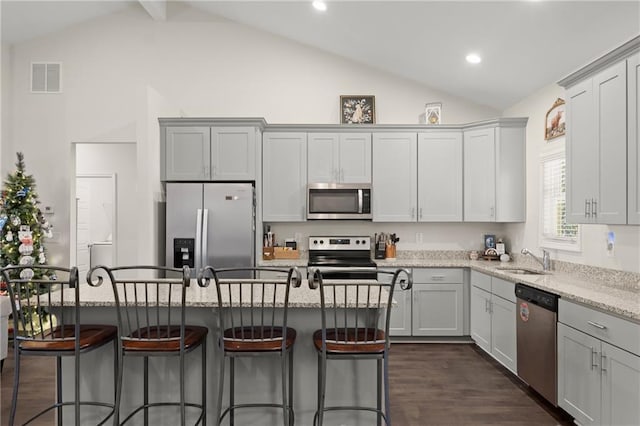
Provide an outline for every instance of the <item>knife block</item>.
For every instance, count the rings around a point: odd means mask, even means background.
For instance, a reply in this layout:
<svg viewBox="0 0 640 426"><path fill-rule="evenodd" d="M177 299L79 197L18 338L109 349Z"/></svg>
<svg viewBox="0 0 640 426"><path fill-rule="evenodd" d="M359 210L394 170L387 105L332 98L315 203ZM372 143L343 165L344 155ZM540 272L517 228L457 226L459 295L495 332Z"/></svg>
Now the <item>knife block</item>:
<svg viewBox="0 0 640 426"><path fill-rule="evenodd" d="M375 259L385 259L385 249L386 251L385 243L384 241L380 241L375 245L374 256Z"/></svg>

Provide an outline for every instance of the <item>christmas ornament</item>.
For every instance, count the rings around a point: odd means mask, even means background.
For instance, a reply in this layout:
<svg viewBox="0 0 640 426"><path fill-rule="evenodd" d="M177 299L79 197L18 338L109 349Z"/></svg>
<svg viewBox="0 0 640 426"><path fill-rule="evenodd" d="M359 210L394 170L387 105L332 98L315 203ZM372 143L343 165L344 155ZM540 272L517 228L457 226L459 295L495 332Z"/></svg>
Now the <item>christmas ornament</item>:
<svg viewBox="0 0 640 426"><path fill-rule="evenodd" d="M6 215L2 215L4 216L0 217L0 232L3 229L5 224L6 224L7 220L7 219Z"/></svg>
<svg viewBox="0 0 640 426"><path fill-rule="evenodd" d="M22 256L20 259L19 264L23 266L28 265L30 266L34 264L35 260L32 256L28 256L28 255L26 256Z"/></svg>
<svg viewBox="0 0 640 426"><path fill-rule="evenodd" d="M21 225L21 220L19 216L13 215L11 217L11 221L12 225L16 227L20 225Z"/></svg>
<svg viewBox="0 0 640 426"><path fill-rule="evenodd" d="M20 254L25 255L30 255L33 251L33 245L31 244L28 245L23 243L19 246L18 250Z"/></svg>
<svg viewBox="0 0 640 426"><path fill-rule="evenodd" d="M20 273L20 278L23 279L28 280L32 279L34 275L34 271L33 270L29 268L24 268Z"/></svg>
<svg viewBox="0 0 640 426"><path fill-rule="evenodd" d="M45 254L44 253L40 253L38 256L38 263L41 264L45 264L46 260Z"/></svg>
<svg viewBox="0 0 640 426"><path fill-rule="evenodd" d="M12 231L8 231L6 235L6 241L10 242L13 241L13 235Z"/></svg>

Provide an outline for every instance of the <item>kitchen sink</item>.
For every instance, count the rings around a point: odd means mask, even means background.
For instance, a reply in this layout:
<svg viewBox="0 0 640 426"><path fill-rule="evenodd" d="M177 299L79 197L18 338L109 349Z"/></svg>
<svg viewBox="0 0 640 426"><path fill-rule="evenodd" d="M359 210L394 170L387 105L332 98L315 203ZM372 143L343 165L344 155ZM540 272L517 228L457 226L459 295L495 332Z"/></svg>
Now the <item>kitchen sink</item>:
<svg viewBox="0 0 640 426"><path fill-rule="evenodd" d="M548 274L551 272L539 270L526 268L522 268L498 267L497 270L508 273L523 275L543 275Z"/></svg>

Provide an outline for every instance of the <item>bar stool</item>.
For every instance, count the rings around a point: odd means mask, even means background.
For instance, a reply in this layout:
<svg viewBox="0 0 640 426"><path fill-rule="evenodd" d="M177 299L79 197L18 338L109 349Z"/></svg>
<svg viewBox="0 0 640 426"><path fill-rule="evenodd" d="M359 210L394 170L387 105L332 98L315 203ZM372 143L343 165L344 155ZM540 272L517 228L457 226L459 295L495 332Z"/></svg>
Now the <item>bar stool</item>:
<svg viewBox="0 0 640 426"><path fill-rule="evenodd" d="M318 357L318 393L317 410L314 416L314 424L323 425L325 411L346 410L372 411L376 413L378 426L382 424L383 418L386 425L391 425L388 371L388 354L390 343L388 331L395 284L399 282L403 291L412 287L412 276L407 270L399 269L394 272L379 271L378 281L342 280L323 281L321 273L317 270L312 271L309 287L320 290L322 328L314 332L313 341ZM362 406L337 406L325 407L327 360L375 359L377 363L377 404L375 408ZM382 411L381 394L384 380L385 407ZM390 283L381 276L386 274L393 275ZM382 308L385 312L383 316L378 315ZM404 274L407 278L399 278Z"/></svg>
<svg viewBox="0 0 640 426"><path fill-rule="evenodd" d="M99 348L111 342L117 347L117 330L115 326L82 324L80 317L80 289L78 283L78 271L75 266L69 269L60 267L30 265L32 266L9 266L2 269L3 280L7 285L14 323L14 338L15 370L12 403L8 425L13 426L15 422L20 378L20 365L22 356L56 356L56 402L30 418L25 424L29 423L53 409L57 409L57 425L70 424L69 420L63 421L63 406L74 406L75 426L81 425L81 406L103 407L109 410L104 414L96 414L104 417L96 424L103 425L114 414L115 404L92 401L80 401L80 363L81 355ZM62 357L74 357L74 401L62 401ZM114 362L114 379L117 366ZM116 385L114 380L114 401Z"/></svg>
<svg viewBox="0 0 640 426"><path fill-rule="evenodd" d="M144 411L144 424L149 425L149 408L175 406L180 408L180 425L185 426L187 407L198 408L200 412L194 424L206 425L206 340L208 329L204 327L185 324L186 291L190 283L190 269L186 267L179 269L154 266L127 266L115 267L97 266L88 271L87 280L91 285L98 286L104 281L103 275L107 276L112 286L117 310L118 332L118 369L115 416L116 424L119 420L123 377L124 357L144 357L144 387L143 404L133 410L120 424L125 424L141 411ZM149 357L179 357L179 401L169 401L149 402ZM199 347L201 348L201 404L185 402L185 356ZM179 314L172 317L172 308L179 308ZM166 275L166 278L157 278L158 275Z"/></svg>
<svg viewBox="0 0 640 426"><path fill-rule="evenodd" d="M219 306L217 310L219 331L218 343L223 355L220 360L218 403L218 421L221 423L225 416L229 413L230 425L234 425L234 413L236 409L252 407L274 407L283 409L283 422L285 426L294 425L293 396L293 347L296 337L296 330L287 326L287 315L290 286L299 287L301 283L301 275L296 267L288 270L268 268L236 268L216 269L206 266L198 276L199 285L206 287L212 278L215 282ZM282 387L282 404L258 403L236 404L234 391L235 377L235 357L279 356L281 363ZM229 407L222 412L225 360L228 356L230 366ZM272 278L279 274L286 274L286 278Z"/></svg>

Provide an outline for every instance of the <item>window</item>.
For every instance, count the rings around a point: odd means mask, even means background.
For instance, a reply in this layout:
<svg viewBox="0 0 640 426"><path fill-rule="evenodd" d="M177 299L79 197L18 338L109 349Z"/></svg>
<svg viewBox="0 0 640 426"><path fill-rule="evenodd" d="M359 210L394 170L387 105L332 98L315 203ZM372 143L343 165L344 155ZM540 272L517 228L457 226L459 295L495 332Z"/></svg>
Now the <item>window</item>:
<svg viewBox="0 0 640 426"><path fill-rule="evenodd" d="M580 251L579 225L566 223L566 162L563 148L544 155L541 160L541 203L540 246L548 248L572 251Z"/></svg>

